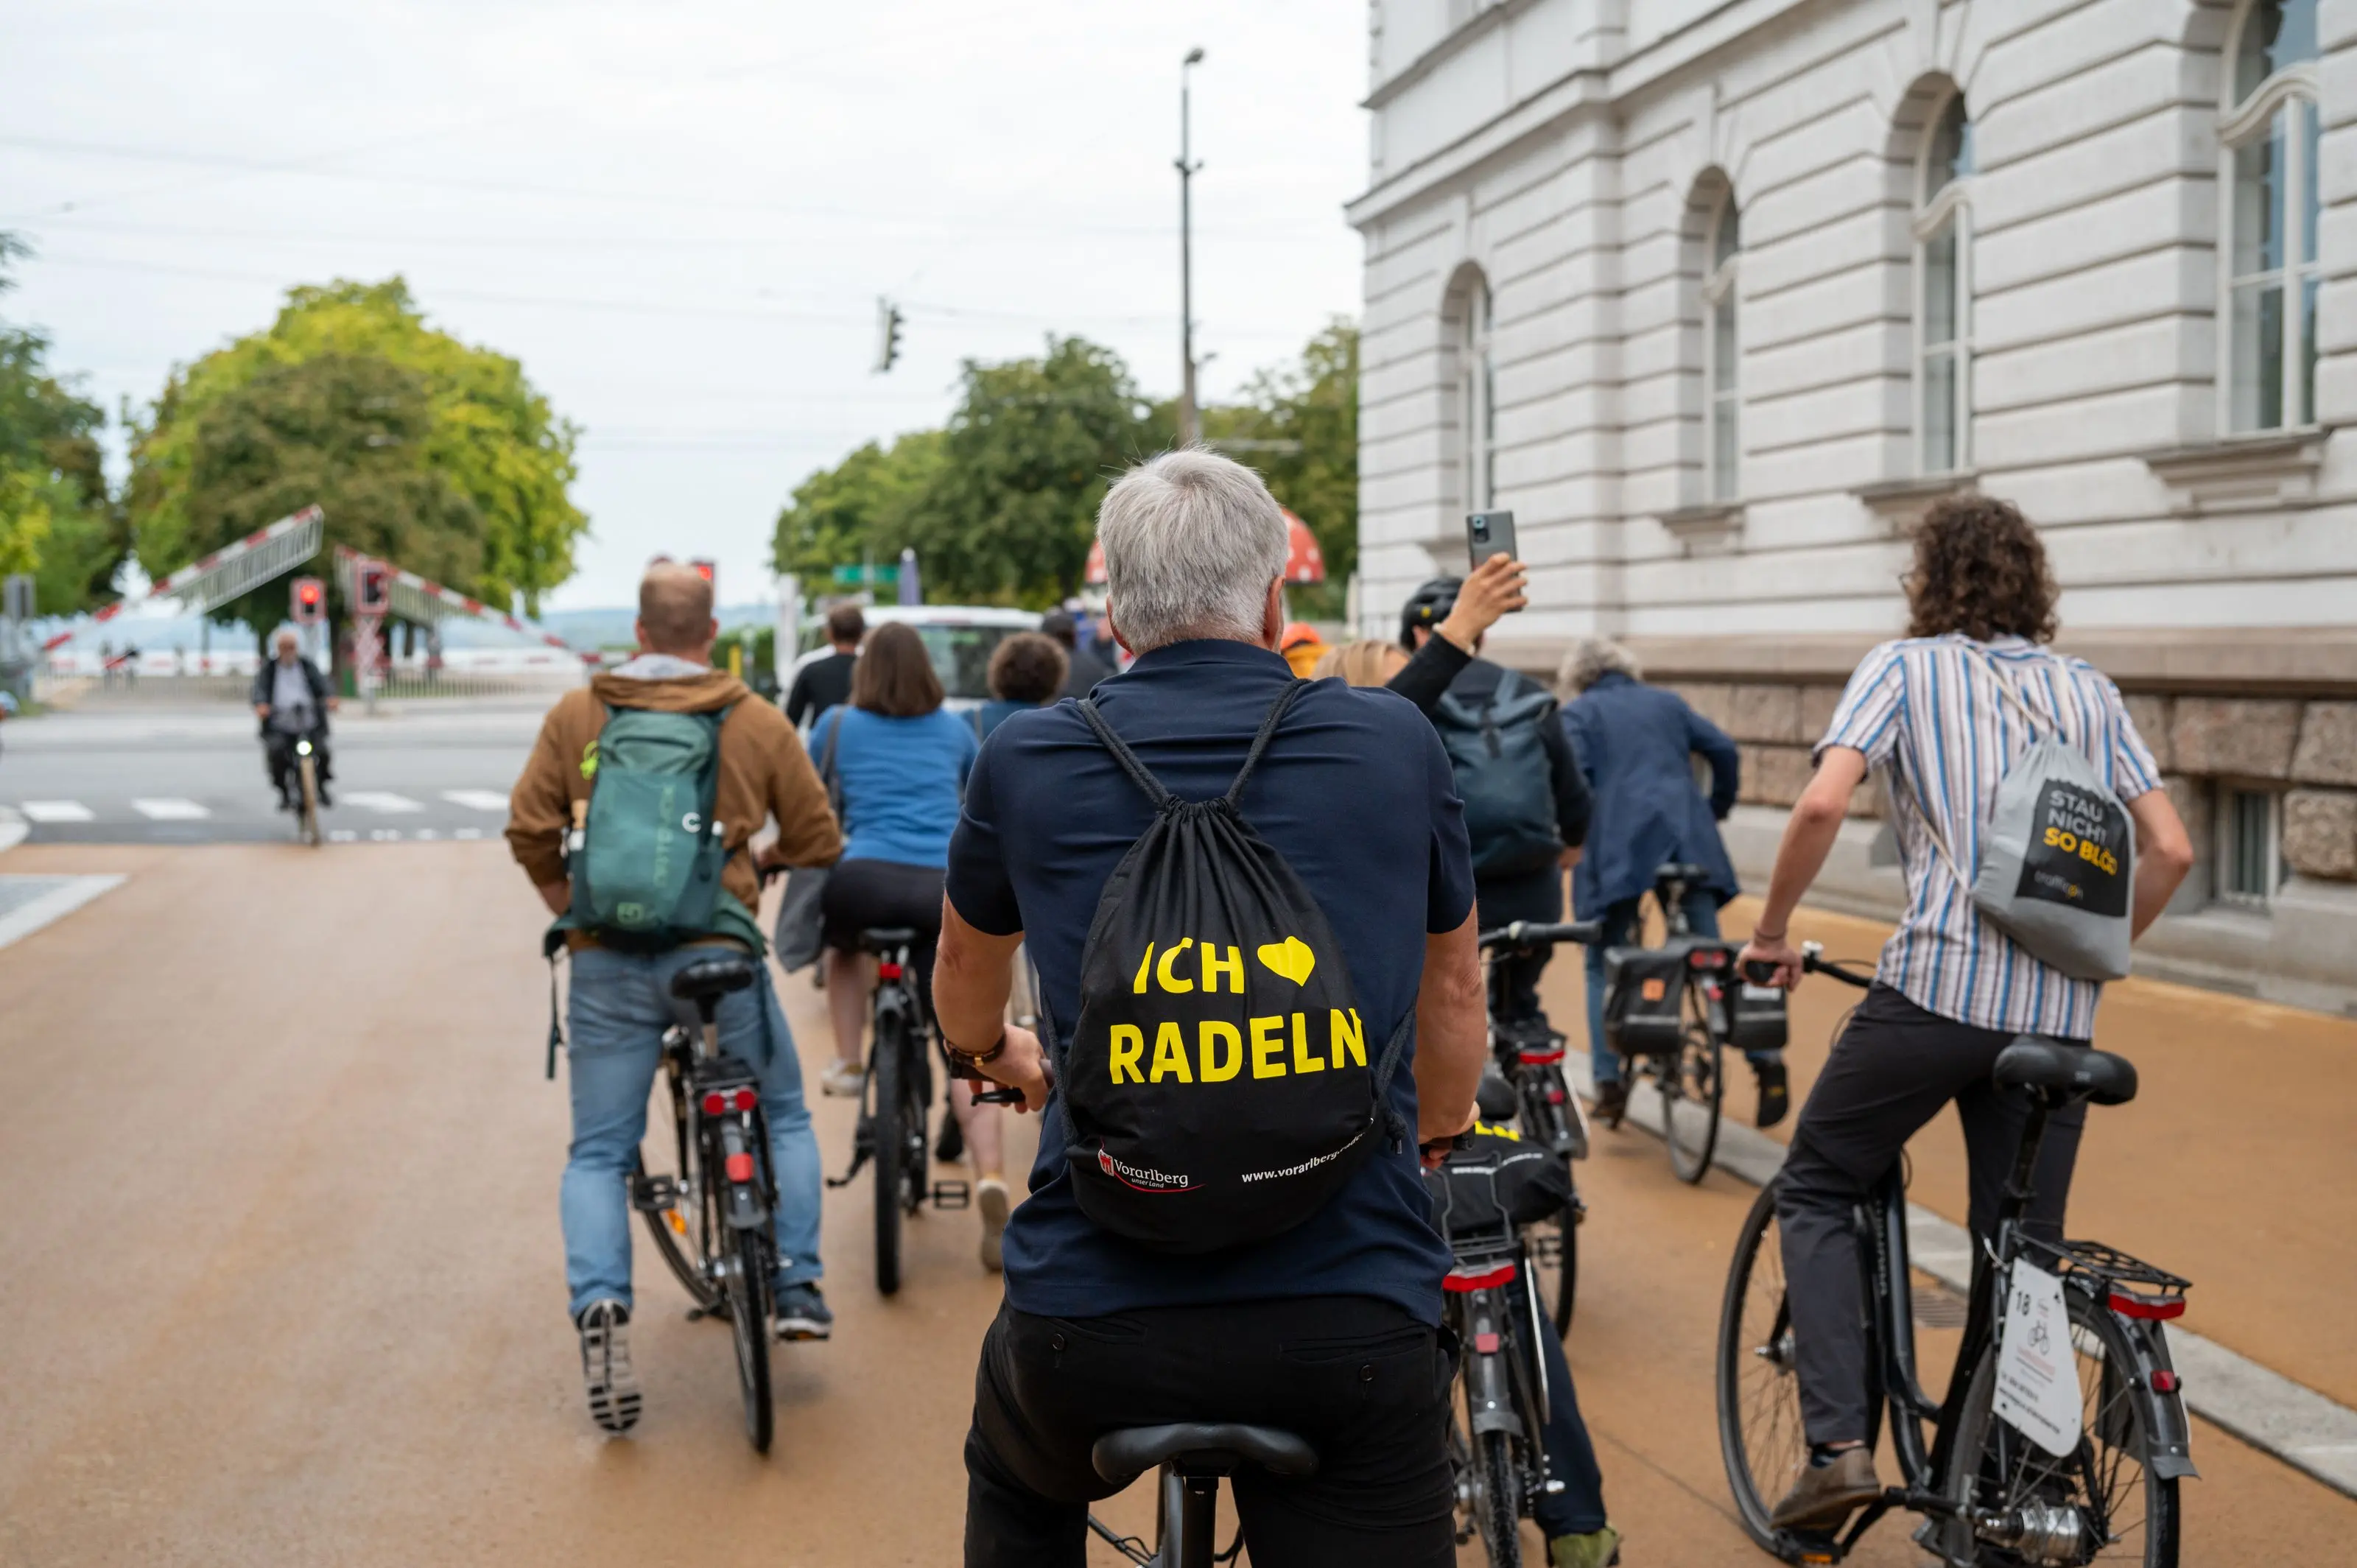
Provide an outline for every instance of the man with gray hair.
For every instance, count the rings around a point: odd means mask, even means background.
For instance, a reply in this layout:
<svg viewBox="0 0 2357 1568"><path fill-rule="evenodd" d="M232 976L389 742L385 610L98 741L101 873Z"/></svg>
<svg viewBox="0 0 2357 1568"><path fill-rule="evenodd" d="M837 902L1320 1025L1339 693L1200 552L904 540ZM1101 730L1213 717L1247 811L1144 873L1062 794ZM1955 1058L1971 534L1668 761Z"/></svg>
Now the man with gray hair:
<svg viewBox="0 0 2357 1568"><path fill-rule="evenodd" d="M969 1068L1024 1092L1028 1110L1046 1112L1029 1191L1004 1236L1006 1301L984 1344L966 1457L970 1479L964 1560L971 1567L1081 1568L1088 1502L1114 1489L1091 1466L1091 1444L1108 1429L1192 1420L1267 1424L1298 1434L1319 1455L1316 1476L1289 1481L1248 1466L1234 1477L1236 1502L1253 1560L1296 1568L1437 1568L1454 1562L1451 1480L1443 1442L1448 1368L1436 1337L1448 1251L1432 1224L1415 1150L1384 1140L1309 1217L1265 1240L1182 1255L1122 1238L1082 1211L1068 1156L1074 1137L1041 1039L1004 1021L1016 944L1027 941L1060 1058L1071 1061L1091 928L1107 883L1157 811L1072 700L1006 718L974 767L951 852L933 998L945 1044ZM1250 832L1284 859L1324 915L1345 961L1369 1041L1387 1039L1414 1011L1414 1046L1389 1089L1390 1109L1436 1149L1469 1126L1486 1047L1468 843L1447 759L1429 724L1403 698L1329 680L1298 687L1232 804ZM1143 768L1182 803L1225 796L1295 677L1276 651L1287 528L1259 476L1221 456L1188 448L1141 464L1112 487L1100 510L1114 635L1137 660L1094 689L1099 715Z"/></svg>

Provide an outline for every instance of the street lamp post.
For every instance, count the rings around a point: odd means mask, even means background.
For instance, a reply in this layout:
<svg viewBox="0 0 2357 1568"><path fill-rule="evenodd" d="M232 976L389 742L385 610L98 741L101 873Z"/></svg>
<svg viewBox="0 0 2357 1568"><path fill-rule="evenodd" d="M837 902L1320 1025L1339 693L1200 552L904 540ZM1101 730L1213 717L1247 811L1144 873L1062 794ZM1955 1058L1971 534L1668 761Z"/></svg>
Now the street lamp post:
<svg viewBox="0 0 2357 1568"><path fill-rule="evenodd" d="M1191 68L1204 59L1204 50L1197 46L1182 60L1181 87L1181 147L1176 165L1180 176L1181 212L1181 326L1182 377L1178 413L1179 438L1183 444L1200 440L1200 424L1197 400L1197 361L1192 349L1190 187L1192 175L1201 169L1201 164L1190 160L1189 121L1189 86Z"/></svg>

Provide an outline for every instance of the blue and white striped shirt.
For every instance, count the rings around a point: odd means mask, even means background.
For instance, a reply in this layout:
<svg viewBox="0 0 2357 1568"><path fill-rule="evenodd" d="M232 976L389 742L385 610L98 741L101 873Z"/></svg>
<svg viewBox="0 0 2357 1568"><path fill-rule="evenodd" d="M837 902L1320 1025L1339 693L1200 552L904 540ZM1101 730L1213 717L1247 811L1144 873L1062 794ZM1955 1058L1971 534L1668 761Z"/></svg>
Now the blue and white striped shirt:
<svg viewBox="0 0 2357 1568"><path fill-rule="evenodd" d="M2060 656L2014 636L1978 645L1960 634L1887 642L1871 651L1855 671L1815 755L1833 746L1854 748L1884 775L1908 891L1908 910L1880 957L1877 977L1935 1015L1980 1027L2090 1039L2102 985L2072 979L2042 964L1982 918L1925 830L1924 809L1959 867L1970 876L2004 775L2031 745L2030 727L1994 685L1993 660L2025 705L2086 757L2123 801L2159 787L2159 771L2111 681L2084 660Z"/></svg>

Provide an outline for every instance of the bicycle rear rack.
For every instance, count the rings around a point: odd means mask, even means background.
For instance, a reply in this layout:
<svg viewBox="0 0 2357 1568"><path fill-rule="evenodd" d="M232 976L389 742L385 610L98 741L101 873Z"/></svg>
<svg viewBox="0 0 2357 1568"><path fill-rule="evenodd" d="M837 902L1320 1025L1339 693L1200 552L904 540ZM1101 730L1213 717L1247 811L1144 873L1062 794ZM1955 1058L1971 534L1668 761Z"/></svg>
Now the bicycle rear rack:
<svg viewBox="0 0 2357 1568"><path fill-rule="evenodd" d="M2174 1318L2182 1315L2191 1282L2152 1265L2105 1243L2089 1240L2046 1241L2024 1235L2018 1238L2018 1254L2104 1298L2112 1310L2128 1317L2151 1320Z"/></svg>

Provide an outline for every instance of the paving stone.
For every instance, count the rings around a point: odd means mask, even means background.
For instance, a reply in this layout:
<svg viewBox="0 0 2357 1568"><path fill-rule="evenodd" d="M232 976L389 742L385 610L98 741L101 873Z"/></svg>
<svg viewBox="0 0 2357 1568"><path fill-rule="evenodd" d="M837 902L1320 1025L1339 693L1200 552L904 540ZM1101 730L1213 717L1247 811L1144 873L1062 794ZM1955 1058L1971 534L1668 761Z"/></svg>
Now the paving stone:
<svg viewBox="0 0 2357 1568"><path fill-rule="evenodd" d="M2288 779L2303 707L2297 700L2194 696L2179 696L2173 701L2169 732L2174 768L2188 774L2276 779Z"/></svg>
<svg viewBox="0 0 2357 1568"><path fill-rule="evenodd" d="M2284 806L2282 849L2286 864L2303 875L2336 880L2357 880L2357 792L2328 789L2299 789L2287 793Z"/></svg>
<svg viewBox="0 0 2357 1568"><path fill-rule="evenodd" d="M2357 702L2310 702L2306 706L2291 770L2291 779L2299 783L2357 785Z"/></svg>

